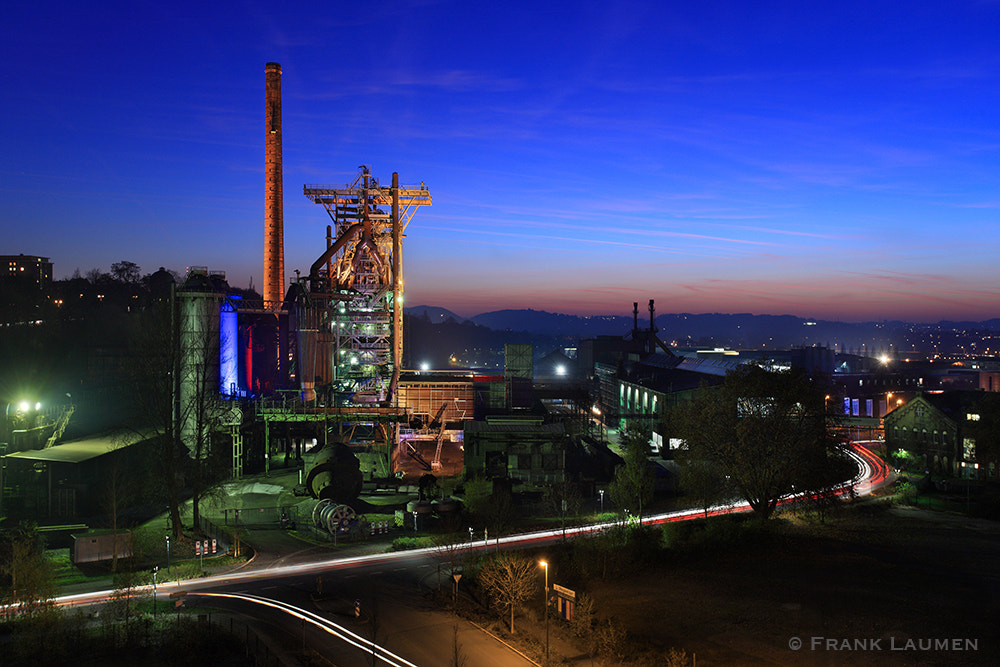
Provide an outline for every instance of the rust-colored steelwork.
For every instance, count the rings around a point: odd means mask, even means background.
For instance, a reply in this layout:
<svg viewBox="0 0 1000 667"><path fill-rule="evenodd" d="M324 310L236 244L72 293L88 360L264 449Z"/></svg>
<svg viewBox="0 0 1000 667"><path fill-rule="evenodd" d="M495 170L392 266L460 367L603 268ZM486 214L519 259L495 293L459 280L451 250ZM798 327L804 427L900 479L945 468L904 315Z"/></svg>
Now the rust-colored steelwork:
<svg viewBox="0 0 1000 667"><path fill-rule="evenodd" d="M281 66L277 63L266 63L266 135L265 164L265 245L263 295L265 310L280 311L284 295L283 209L282 140L281 105Z"/></svg>
<svg viewBox="0 0 1000 667"><path fill-rule="evenodd" d="M432 204L427 187L400 187L397 173L393 173L390 187L381 186L365 166L352 185L338 186L304 185L305 196L326 209L333 223L332 233L328 228L326 250L311 266L308 282L311 306L324 312L317 342L317 364L303 376L303 388L308 395L313 380L335 384L338 391L351 395L353 404L389 402L396 391L402 355L402 289L401 248L403 234L417 207Z"/></svg>

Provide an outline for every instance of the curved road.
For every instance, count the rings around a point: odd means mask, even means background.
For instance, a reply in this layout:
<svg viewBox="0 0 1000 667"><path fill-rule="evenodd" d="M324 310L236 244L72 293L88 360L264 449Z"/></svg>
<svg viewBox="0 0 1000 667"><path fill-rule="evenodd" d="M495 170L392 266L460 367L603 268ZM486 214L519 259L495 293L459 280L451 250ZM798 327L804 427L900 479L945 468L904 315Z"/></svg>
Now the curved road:
<svg viewBox="0 0 1000 667"><path fill-rule="evenodd" d="M260 567L159 586L158 597L180 592L197 596L198 606L214 606L250 616L263 617L287 640L296 637L324 655L336 656L335 664L344 666L371 664L373 650L382 664L398 666L437 664L458 650L472 664L534 664L495 639L473 628L469 623L437 608L427 598L428 582L450 588L451 580L442 579L441 570L457 551L468 553L488 548L538 546L568 538L602 531L615 524L605 523L572 528L540 531L491 540L488 545L481 540L445 548L431 548L345 557L323 558L318 549L299 549L292 557L263 559ZM849 454L859 466L858 475L835 492L864 496L894 481L891 472L883 462L861 443L852 442ZM643 517L642 524L659 524L703 517L706 511L695 508ZM58 604L94 604L107 598L111 590L56 598ZM751 511L746 502L710 507L708 515ZM320 559L282 565L302 557L313 558L320 554ZM799 502L802 496L788 496L780 504ZM354 614L354 600L360 601L360 614Z"/></svg>

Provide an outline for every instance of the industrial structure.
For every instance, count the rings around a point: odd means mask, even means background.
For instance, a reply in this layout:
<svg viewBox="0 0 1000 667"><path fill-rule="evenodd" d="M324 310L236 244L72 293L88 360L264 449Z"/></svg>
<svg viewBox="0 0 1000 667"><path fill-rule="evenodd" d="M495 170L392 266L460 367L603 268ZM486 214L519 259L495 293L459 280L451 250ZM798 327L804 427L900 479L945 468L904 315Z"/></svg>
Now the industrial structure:
<svg viewBox="0 0 1000 667"><path fill-rule="evenodd" d="M279 311L284 295L283 199L282 127L281 116L281 66L277 63L266 63L265 153L265 239L263 295L265 308L274 311Z"/></svg>
<svg viewBox="0 0 1000 667"><path fill-rule="evenodd" d="M313 399L316 382L329 386L338 402L391 404L398 385L402 359L402 240L407 226L418 207L432 204L427 187L400 187L398 173L393 173L390 186L381 186L365 166L352 184L343 187L312 185L304 186L304 196L325 208L333 224L327 227L327 248L311 266L307 282L297 282L294 292L298 354L300 362L300 380L304 400Z"/></svg>
<svg viewBox="0 0 1000 667"><path fill-rule="evenodd" d="M339 474L345 448L376 451L378 464L368 466L371 476L387 477L393 474L393 455L403 423L409 439L425 439L432 432L439 462L442 442L454 439L456 409L469 412L452 400L431 419L422 398L416 411L398 400L403 347L402 278L402 242L406 228L418 207L432 204L427 186L401 186L396 173L385 186L363 165L354 181L343 185L305 185L303 192L310 201L323 206L331 219L308 274L284 284L281 89L281 66L270 62L265 67L265 186L263 299L246 298L229 289L221 275L195 268L177 295L179 362L176 412L181 442L192 452L206 440L206 424L218 434L228 428L233 447L233 477L242 474L245 458L267 471L280 454L300 460L307 442L340 452L319 457L306 485L314 495L339 499L339 491L325 481ZM218 387L215 408L203 405L206 386ZM243 434L251 430L257 442L244 453ZM411 442L407 450L422 458Z"/></svg>

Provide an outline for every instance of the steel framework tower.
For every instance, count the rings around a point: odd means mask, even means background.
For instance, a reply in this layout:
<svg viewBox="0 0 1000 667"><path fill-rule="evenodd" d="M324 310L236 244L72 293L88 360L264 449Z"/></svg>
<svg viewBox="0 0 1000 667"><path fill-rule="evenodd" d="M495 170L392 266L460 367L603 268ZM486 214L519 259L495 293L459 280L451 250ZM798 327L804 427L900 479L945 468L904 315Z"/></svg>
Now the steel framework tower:
<svg viewBox="0 0 1000 667"><path fill-rule="evenodd" d="M431 205L430 193L425 186L400 188L397 173L393 173L391 186L381 186L363 165L360 173L352 184L342 187L314 185L303 186L305 196L326 209L333 223L327 234L327 249L311 266L309 278L309 291L315 314L312 318L318 338L313 366L302 368L303 387L314 378L330 382L338 391L351 396L351 403L382 403L391 401L397 387L402 355L402 291L401 248L404 232L417 207Z"/></svg>

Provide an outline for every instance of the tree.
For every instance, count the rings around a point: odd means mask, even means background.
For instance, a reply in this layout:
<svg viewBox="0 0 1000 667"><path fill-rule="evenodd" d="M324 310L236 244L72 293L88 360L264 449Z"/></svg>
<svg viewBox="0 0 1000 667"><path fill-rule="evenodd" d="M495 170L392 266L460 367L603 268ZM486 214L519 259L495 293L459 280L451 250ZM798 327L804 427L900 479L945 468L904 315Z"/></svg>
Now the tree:
<svg viewBox="0 0 1000 667"><path fill-rule="evenodd" d="M153 436L156 457L155 474L150 476L151 487L162 492L167 505L173 537L178 541L184 534L180 511L182 459L175 404L178 358L172 302L166 301L157 304L145 311L136 315L130 337L130 353L126 376L127 422L134 432Z"/></svg>
<svg viewBox="0 0 1000 667"><path fill-rule="evenodd" d="M0 572L3 576L4 602L17 608L28 615L33 615L45 609L55 592L54 578L51 564L44 555L44 540L33 522L23 521L16 526L0 533Z"/></svg>
<svg viewBox="0 0 1000 667"><path fill-rule="evenodd" d="M671 422L685 442L687 459L713 465L729 477L738 492L762 521L770 517L782 498L794 492L807 492L828 487L832 484L844 481L843 442L833 436L827 425L823 387L800 371L771 371L755 365L748 365L729 373L721 386L703 387L689 404L680 406L672 413Z"/></svg>
<svg viewBox="0 0 1000 667"><path fill-rule="evenodd" d="M479 524L492 531L494 536L498 539L513 520L514 514L509 480L503 479L488 480L480 476L466 480L464 501L466 508Z"/></svg>
<svg viewBox="0 0 1000 667"><path fill-rule="evenodd" d="M733 489L729 478L717 464L709 461L688 458L680 459L680 487L686 495L696 502L698 507L702 509L707 519L709 509L716 504L730 499L733 495Z"/></svg>
<svg viewBox="0 0 1000 667"><path fill-rule="evenodd" d="M546 503L552 514L559 516L564 540L566 535L566 527L567 517L578 513L582 504L582 498L576 486L572 482L564 481L554 483L548 487L545 497Z"/></svg>
<svg viewBox="0 0 1000 667"><path fill-rule="evenodd" d="M438 587L440 588L442 570L451 583L453 603L457 604L457 595L458 583L455 579L456 573L460 577L464 570L464 564L467 557L467 544L463 538L464 536L454 530L435 536L435 546L434 555L438 563Z"/></svg>
<svg viewBox="0 0 1000 667"><path fill-rule="evenodd" d="M499 539L511 525L514 519L514 508L509 479L498 479L493 481L493 489L487 509L486 517L489 529L494 531L495 538L499 549Z"/></svg>
<svg viewBox="0 0 1000 667"><path fill-rule="evenodd" d="M595 603L593 598L589 595L585 594L581 594L574 605L573 617L570 624L573 635L580 638L586 638L591 636L595 617Z"/></svg>
<svg viewBox="0 0 1000 667"><path fill-rule="evenodd" d="M488 507L492 487L492 483L480 475L467 479L464 483L464 495L463 500L466 508L469 513L477 517L485 515L488 511Z"/></svg>
<svg viewBox="0 0 1000 667"><path fill-rule="evenodd" d="M631 426L623 430L621 440L624 450L624 464L619 466L609 487L609 494L613 502L622 509L635 510L640 522L643 515L643 507L652 500L653 494L654 477L648 459L650 452L649 442L650 438L650 431L649 427Z"/></svg>
<svg viewBox="0 0 1000 667"><path fill-rule="evenodd" d="M520 554L511 552L499 552L487 558L480 568L476 581L502 615L509 615L509 632L514 633L514 614L521 604L535 593L538 575L534 561Z"/></svg>
<svg viewBox="0 0 1000 667"><path fill-rule="evenodd" d="M178 378L176 406L180 441L187 449L189 460L189 479L192 492L192 519L195 530L199 528L201 500L229 472L220 455L222 451L221 443L213 447L213 441L220 428L229 405L220 398L219 354L222 343L218 323L212 313L219 308L216 299L190 294L181 304L178 315L179 325Z"/></svg>
<svg viewBox="0 0 1000 667"><path fill-rule="evenodd" d="M122 645L128 646L132 638L133 625L130 620L136 615L140 603L148 594L140 589L144 581L144 576L134 571L130 562L125 569L115 574L113 578L114 589L104 606L105 613L103 618L108 624L105 628L117 636L116 627L123 625L124 634Z"/></svg>
<svg viewBox="0 0 1000 667"><path fill-rule="evenodd" d="M123 510L135 496L136 490L136 471L128 468L125 458L126 450L132 440L123 434L116 437L112 448L105 456L107 463L105 467L99 494L101 503L109 515L113 538L112 571L117 572L118 568L119 546L118 536L120 527L119 521Z"/></svg>
<svg viewBox="0 0 1000 667"><path fill-rule="evenodd" d="M111 264L111 276L120 283L128 285L135 285L139 283L141 276L140 266L132 262L124 260Z"/></svg>
<svg viewBox="0 0 1000 667"><path fill-rule="evenodd" d="M1000 393L994 392L983 392L982 396L973 405L969 413L977 417L966 421L967 436L972 438L974 446L973 455L982 468L987 468L992 465L994 471L1000 463Z"/></svg>

